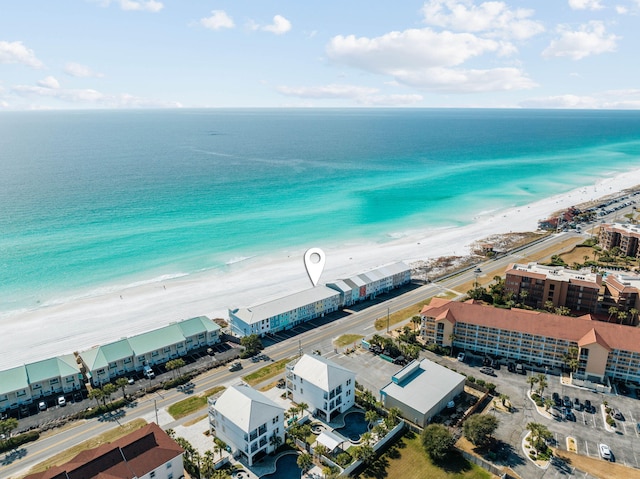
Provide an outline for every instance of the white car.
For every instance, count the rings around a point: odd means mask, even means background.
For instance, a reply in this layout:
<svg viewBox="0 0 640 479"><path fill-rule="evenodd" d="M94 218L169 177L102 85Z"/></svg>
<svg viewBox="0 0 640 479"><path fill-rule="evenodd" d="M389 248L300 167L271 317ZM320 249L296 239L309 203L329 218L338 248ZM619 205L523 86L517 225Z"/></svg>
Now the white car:
<svg viewBox="0 0 640 479"><path fill-rule="evenodd" d="M59 396L57 400L57 404L60 406L66 406L66 400L64 396Z"/></svg>
<svg viewBox="0 0 640 479"><path fill-rule="evenodd" d="M602 458L606 460L610 460L611 458L611 451L608 445L604 444L600 443L602 444L599 444L599 451Z"/></svg>
<svg viewBox="0 0 640 479"><path fill-rule="evenodd" d="M45 411L47 409L47 405L45 401L40 401L38 404L38 409L41 411Z"/></svg>
<svg viewBox="0 0 640 479"><path fill-rule="evenodd" d="M465 353L464 352L460 352L457 357L457 360L461 362L464 362L465 357Z"/></svg>

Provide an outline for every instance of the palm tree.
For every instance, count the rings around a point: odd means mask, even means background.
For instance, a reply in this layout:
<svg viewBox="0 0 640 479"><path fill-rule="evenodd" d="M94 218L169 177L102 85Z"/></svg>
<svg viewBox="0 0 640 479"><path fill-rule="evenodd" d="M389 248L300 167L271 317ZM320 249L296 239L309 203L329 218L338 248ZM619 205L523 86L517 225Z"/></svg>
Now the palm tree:
<svg viewBox="0 0 640 479"><path fill-rule="evenodd" d="M269 440L270 445L274 448L274 451L278 449L282 443L282 438L274 432L270 437Z"/></svg>
<svg viewBox="0 0 640 479"><path fill-rule="evenodd" d="M419 324L420 325L422 320L420 316L416 315L411 318L411 322L413 323L414 327L414 333L415 331Z"/></svg>
<svg viewBox="0 0 640 479"><path fill-rule="evenodd" d="M529 294L527 290L523 290L520 292L520 296L521 302L524 306L526 303L526 298L527 298Z"/></svg>
<svg viewBox="0 0 640 479"><path fill-rule="evenodd" d="M396 426L398 422L399 417L401 417L402 413L400 409L396 407L392 407L388 412L387 416L385 419L385 424L386 422L388 428L392 428Z"/></svg>
<svg viewBox="0 0 640 479"><path fill-rule="evenodd" d="M609 315L608 322L610 322L612 317L612 316L617 315L618 312L618 308L614 306L611 306L608 310Z"/></svg>
<svg viewBox="0 0 640 479"><path fill-rule="evenodd" d="M537 382L538 384L538 391L541 396L543 395L544 390L548 385L547 378L545 374L540 373L536 376L538 380Z"/></svg>
<svg viewBox="0 0 640 479"><path fill-rule="evenodd" d="M210 479L212 475L215 470L215 463L212 451L208 450L204 454L201 465L201 471L202 479Z"/></svg>
<svg viewBox="0 0 640 479"><path fill-rule="evenodd" d="M305 411L307 410L309 406L307 403L302 402L298 404L298 408L297 408L301 416L303 416Z"/></svg>
<svg viewBox="0 0 640 479"><path fill-rule="evenodd" d="M108 383L103 386L102 391L103 389L103 402L106 406L106 400L110 400L108 401L111 402L111 395L117 391L117 389L115 385L111 383Z"/></svg>
<svg viewBox="0 0 640 479"><path fill-rule="evenodd" d="M538 382L538 378L535 376L530 376L527 378L527 382L530 386L530 391L532 391L533 387L533 385L537 383Z"/></svg>
<svg viewBox="0 0 640 479"><path fill-rule="evenodd" d="M213 451L215 455L217 453L222 459L222 453L223 449L221 445L217 442L214 441L213 447ZM280 439L279 436L278 439Z"/></svg>
<svg viewBox="0 0 640 479"><path fill-rule="evenodd" d="M544 304L545 309L550 312L553 311L554 307L554 305L553 301L549 300L546 300Z"/></svg>
<svg viewBox="0 0 640 479"><path fill-rule="evenodd" d="M619 311L617 314L619 321L620 319L620 324L624 324L625 319L627 318L628 314L626 311Z"/></svg>
<svg viewBox="0 0 640 479"><path fill-rule="evenodd" d="M635 318L637 317L639 311L635 308L631 308L630 307L629 312L631 316L630 323L632 326L635 322Z"/></svg>
<svg viewBox="0 0 640 479"><path fill-rule="evenodd" d="M549 430L545 425L538 423L531 422L526 425L527 429L531 431L531 444L533 448L537 451L543 449L544 445L544 440L552 438L553 436Z"/></svg>
<svg viewBox="0 0 640 479"><path fill-rule="evenodd" d="M314 453L316 454L318 458L325 456L329 453L328 447L322 444L318 444L314 449Z"/></svg>
<svg viewBox="0 0 640 479"><path fill-rule="evenodd" d="M126 398L126 393L125 389L128 384L128 380L126 378L122 377L123 378L118 378L116 381L116 386L122 389L123 398L127 399Z"/></svg>
<svg viewBox="0 0 640 479"><path fill-rule="evenodd" d="M88 395L89 399L95 399L98 407L99 408L100 406L99 400L102 399L103 395L104 395L102 389L98 388L92 388Z"/></svg>
<svg viewBox="0 0 640 479"><path fill-rule="evenodd" d="M449 336L450 344L451 342L450 349L450 356L454 355L453 354L454 341L458 338L457 337L454 333L451 333Z"/></svg>
<svg viewBox="0 0 640 479"><path fill-rule="evenodd" d="M370 430L372 426L372 425L379 420L380 417L375 409L372 409L365 412L365 419L368 423L368 426Z"/></svg>
<svg viewBox="0 0 640 479"><path fill-rule="evenodd" d="M297 460L297 464L304 474L310 469L313 464L313 459L310 454L306 453L303 453L298 456Z"/></svg>
<svg viewBox="0 0 640 479"><path fill-rule="evenodd" d="M371 432L370 431L366 431L368 432L364 432L361 436L361 440L365 443L364 444L370 445L373 440L373 436Z"/></svg>
<svg viewBox="0 0 640 479"><path fill-rule="evenodd" d="M499 395L499 400L500 398L503 407L506 407L506 400L507 402L510 398L508 395L503 393Z"/></svg>
<svg viewBox="0 0 640 479"><path fill-rule="evenodd" d="M554 405L554 403L553 399L549 398L544 399L544 403L545 411L549 412L550 407Z"/></svg>

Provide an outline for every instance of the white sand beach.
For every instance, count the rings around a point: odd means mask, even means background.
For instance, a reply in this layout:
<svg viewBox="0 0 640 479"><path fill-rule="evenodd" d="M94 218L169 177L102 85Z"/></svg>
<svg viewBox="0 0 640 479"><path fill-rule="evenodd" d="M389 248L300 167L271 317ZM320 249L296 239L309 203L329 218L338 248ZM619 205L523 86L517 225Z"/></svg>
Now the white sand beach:
<svg viewBox="0 0 640 479"><path fill-rule="evenodd" d="M227 318L227 307L246 307L311 287L303 263L303 250L241 261L231 265L228 272L208 272L129 288L25 312L1 315L4 341L0 353L0 370L69 352L78 351L162 326L171 322L200 315ZM443 256L468 254L471 243L492 235L512 232L535 231L539 220L558 210L606 196L640 184L640 169L602 180L598 184L587 186L525 206L479 216L474 223L465 227L408 232L403 236L385 243L347 244L335 249L321 244L308 245L325 249L326 266L321 278L321 283L363 272L374 267L400 260L408 263Z"/></svg>

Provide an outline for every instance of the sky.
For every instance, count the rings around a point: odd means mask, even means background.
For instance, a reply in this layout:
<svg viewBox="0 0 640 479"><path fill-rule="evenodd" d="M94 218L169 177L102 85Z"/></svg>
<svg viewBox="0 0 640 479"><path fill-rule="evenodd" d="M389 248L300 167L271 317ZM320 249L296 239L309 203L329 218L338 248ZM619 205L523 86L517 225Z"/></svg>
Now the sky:
<svg viewBox="0 0 640 479"><path fill-rule="evenodd" d="M516 0L494 1L466 0L307 0L62 0L1 0L0 18L0 110L155 108L306 107L431 107L640 109L640 0Z"/></svg>

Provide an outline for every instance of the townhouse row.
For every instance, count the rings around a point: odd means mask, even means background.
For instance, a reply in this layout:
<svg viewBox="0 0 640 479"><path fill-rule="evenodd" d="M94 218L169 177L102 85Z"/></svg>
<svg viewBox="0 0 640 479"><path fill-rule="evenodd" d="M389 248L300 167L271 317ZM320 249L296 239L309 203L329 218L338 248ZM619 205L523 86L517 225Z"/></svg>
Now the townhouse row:
<svg viewBox="0 0 640 479"><path fill-rule="evenodd" d="M552 368L567 368L572 352L576 352L577 367L572 378L599 384L607 384L607 380L616 380L640 384L640 328L594 320L590 314L577 317L569 317L528 310L495 308L474 301L458 302L434 297L430 304L421 310L421 335L426 342L505 359L516 362L520 361Z"/></svg>
<svg viewBox="0 0 640 479"><path fill-rule="evenodd" d="M229 325L232 332L238 336L274 334L292 328L301 323L320 317L356 303L370 299L411 282L411 270L405 263L397 262L368 272L332 282L247 308L229 309Z"/></svg>
<svg viewBox="0 0 640 479"><path fill-rule="evenodd" d="M70 393L83 389L88 381L94 386L99 387L117 378L143 371L145 367L163 364L170 360L184 356L195 350L216 344L220 341L220 326L205 316L201 316L173 323L161 328L99 346L74 354L68 354L0 371L0 412L6 412L51 396Z"/></svg>

